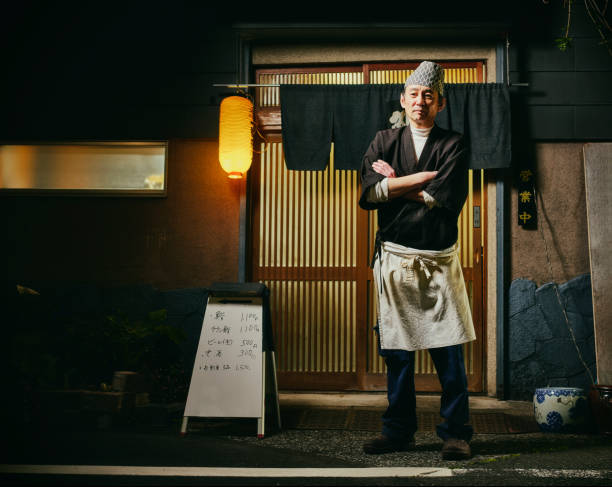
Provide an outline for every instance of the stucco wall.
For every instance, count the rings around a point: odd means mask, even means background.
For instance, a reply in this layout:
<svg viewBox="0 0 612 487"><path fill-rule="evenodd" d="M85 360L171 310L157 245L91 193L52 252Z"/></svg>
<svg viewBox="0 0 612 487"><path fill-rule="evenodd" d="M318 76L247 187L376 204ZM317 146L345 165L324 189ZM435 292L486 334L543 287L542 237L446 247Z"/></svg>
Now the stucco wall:
<svg viewBox="0 0 612 487"><path fill-rule="evenodd" d="M33 285L51 282L85 282L109 285L144 283L163 289L209 286L213 281L236 281L238 277L239 187L228 179L218 162L218 143L211 140L174 140L169 142L167 198L34 196L22 195L1 197L0 204L3 216L3 255L8 256L2 278L14 284Z"/></svg>
<svg viewBox="0 0 612 487"><path fill-rule="evenodd" d="M539 286L548 282L562 283L582 274L589 273L589 259L582 143L539 143L535 145L536 190L539 194L538 201L538 229L526 230L518 226L517 193L515 183L511 193L511 218L510 223L511 253L511 280L522 278L532 280Z"/></svg>

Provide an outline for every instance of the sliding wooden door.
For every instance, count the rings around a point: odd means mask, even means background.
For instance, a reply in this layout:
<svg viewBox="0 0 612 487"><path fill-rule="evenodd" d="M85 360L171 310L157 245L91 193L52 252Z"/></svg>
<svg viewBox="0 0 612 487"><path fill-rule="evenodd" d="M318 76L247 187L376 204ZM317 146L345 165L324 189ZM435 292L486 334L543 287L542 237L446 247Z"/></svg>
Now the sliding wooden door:
<svg viewBox="0 0 612 487"><path fill-rule="evenodd" d="M273 326L277 350L279 386L283 389L300 390L380 390L386 387L384 362L377 356L374 328L376 312L370 263L376 229L376 214L358 208L360 185L358 171L335 170L332 152L326 171L291 171L286 168L283 155L278 87L257 88L256 102L258 122L266 140L256 149L260 153L251 170L252 244L251 280L264 282L270 289ZM470 193L459 222L462 267L470 296L478 340L464 346L470 391L481 391L483 376L483 233L481 229L484 189L481 171L470 171ZM257 84L332 84L401 83L417 64L370 64L347 67L266 69L257 71ZM482 82L484 68L482 63L445 63L447 82ZM440 390L428 353L418 352L415 378L418 391Z"/></svg>

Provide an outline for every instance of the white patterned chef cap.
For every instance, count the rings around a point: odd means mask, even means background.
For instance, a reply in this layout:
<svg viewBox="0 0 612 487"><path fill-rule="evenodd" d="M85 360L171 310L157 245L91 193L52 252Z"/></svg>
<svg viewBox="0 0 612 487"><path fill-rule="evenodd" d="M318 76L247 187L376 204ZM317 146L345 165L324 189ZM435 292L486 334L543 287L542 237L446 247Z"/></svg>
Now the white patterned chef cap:
<svg viewBox="0 0 612 487"><path fill-rule="evenodd" d="M419 85L429 87L436 91L443 97L444 85L444 70L440 64L428 61L423 61L409 77L405 80L405 88L411 85Z"/></svg>

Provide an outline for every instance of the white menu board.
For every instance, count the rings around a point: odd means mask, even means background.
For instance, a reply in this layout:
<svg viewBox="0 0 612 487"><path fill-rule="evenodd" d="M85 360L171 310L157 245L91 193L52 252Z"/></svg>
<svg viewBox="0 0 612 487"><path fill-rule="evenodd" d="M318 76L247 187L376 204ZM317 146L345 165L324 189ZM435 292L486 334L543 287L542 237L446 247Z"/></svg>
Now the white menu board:
<svg viewBox="0 0 612 487"><path fill-rule="evenodd" d="M263 327L262 318L262 298L258 297L251 298L215 297L210 296L208 300L187 399L184 416L189 417L246 417L261 418L263 414L263 396L264 390L262 336Z"/></svg>

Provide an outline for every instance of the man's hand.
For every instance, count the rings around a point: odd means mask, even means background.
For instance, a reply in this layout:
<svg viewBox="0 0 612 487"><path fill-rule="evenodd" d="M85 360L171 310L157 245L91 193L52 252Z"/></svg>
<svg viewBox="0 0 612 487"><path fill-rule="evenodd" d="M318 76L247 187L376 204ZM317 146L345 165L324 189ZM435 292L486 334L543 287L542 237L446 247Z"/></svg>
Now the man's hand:
<svg viewBox="0 0 612 487"><path fill-rule="evenodd" d="M388 163L380 159L375 162L372 165L373 170L378 173L383 175L388 178L395 178L396 174L394 170Z"/></svg>
<svg viewBox="0 0 612 487"><path fill-rule="evenodd" d="M422 190L415 190L404 193L403 196L404 198L412 200L421 203L425 203L423 192Z"/></svg>

